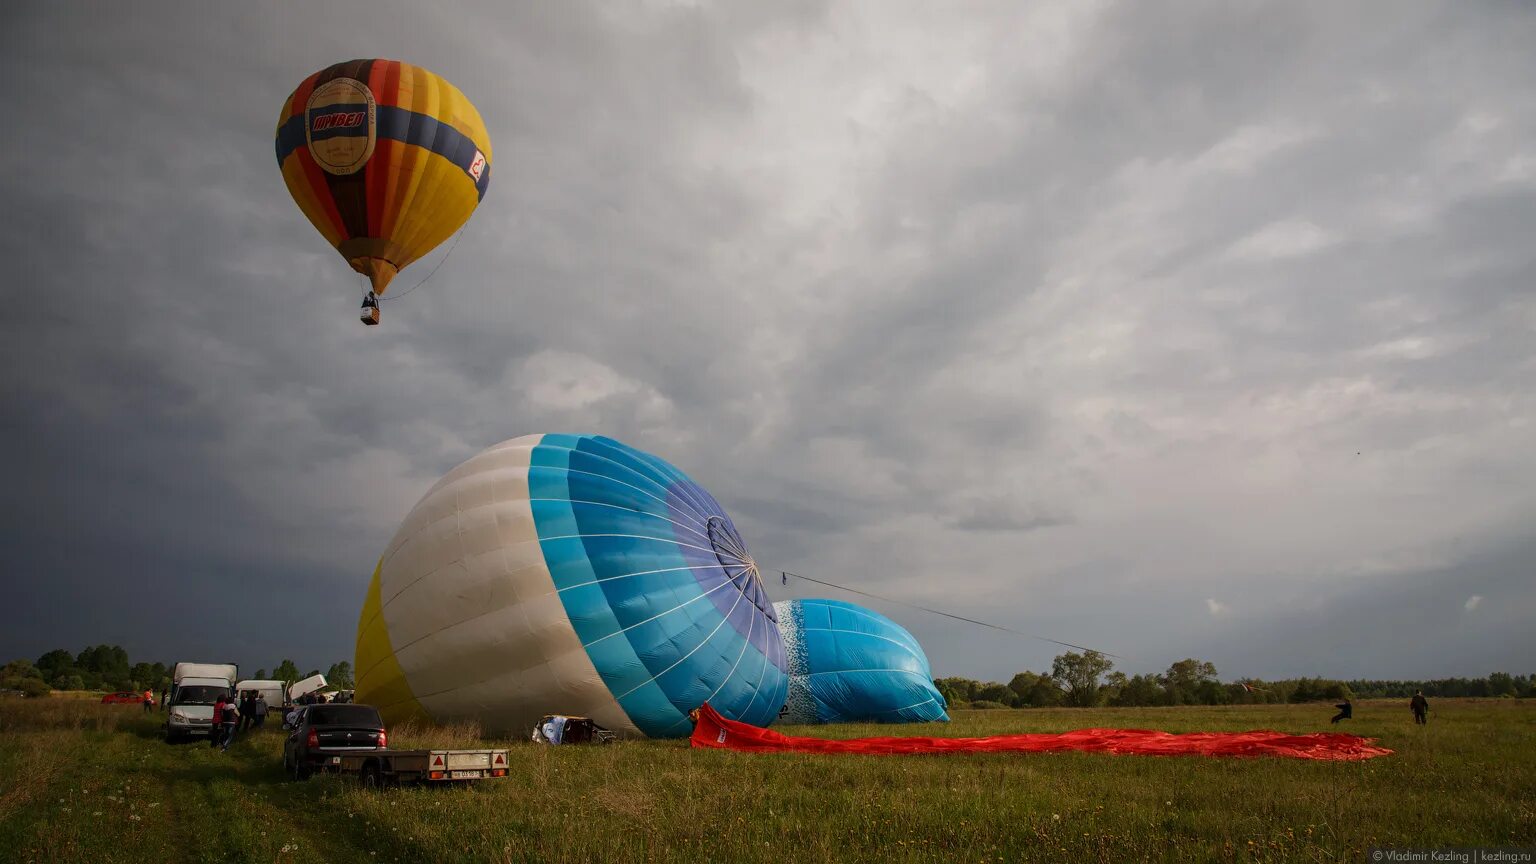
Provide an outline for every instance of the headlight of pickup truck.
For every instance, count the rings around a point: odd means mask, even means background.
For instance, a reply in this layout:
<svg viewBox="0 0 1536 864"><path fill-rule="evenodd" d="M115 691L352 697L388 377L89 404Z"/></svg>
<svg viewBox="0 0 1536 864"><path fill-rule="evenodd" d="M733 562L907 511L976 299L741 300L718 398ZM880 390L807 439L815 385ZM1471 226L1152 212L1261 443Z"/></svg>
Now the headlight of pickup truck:
<svg viewBox="0 0 1536 864"><path fill-rule="evenodd" d="M178 711L173 710L169 716L169 721L173 724L184 725L190 722L189 718L184 714Z"/></svg>

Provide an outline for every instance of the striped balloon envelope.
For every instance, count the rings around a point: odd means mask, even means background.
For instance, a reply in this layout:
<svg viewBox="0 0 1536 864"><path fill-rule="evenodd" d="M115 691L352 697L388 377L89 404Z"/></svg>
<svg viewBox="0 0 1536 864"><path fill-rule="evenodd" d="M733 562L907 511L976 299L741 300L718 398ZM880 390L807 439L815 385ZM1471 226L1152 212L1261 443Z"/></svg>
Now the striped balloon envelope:
<svg viewBox="0 0 1536 864"><path fill-rule="evenodd" d="M276 156L288 189L303 213L352 267L370 278L374 292L382 295L397 272L431 251L466 223L487 190L491 172L491 142L478 110L459 90L443 78L412 64L382 59L364 59L335 64L306 78L284 103L276 133Z"/></svg>
<svg viewBox="0 0 1536 864"><path fill-rule="evenodd" d="M880 722L923 722L948 720L945 701L933 683L929 663L918 641L906 630L882 614L854 604L836 600L808 599L778 602L775 606L788 659L789 685L786 703L779 719L787 723Z"/></svg>
<svg viewBox="0 0 1536 864"><path fill-rule="evenodd" d="M374 704L391 724L412 718L441 722L473 719L489 732L527 732L546 714L585 716L606 727L658 737L686 736L691 730L688 712L708 701L724 716L763 726L771 722L784 702L787 684L783 641L757 569L729 516L709 493L662 459L600 436L544 434L510 440L475 455L440 479L406 517L377 566L360 616L355 664L357 701Z"/></svg>

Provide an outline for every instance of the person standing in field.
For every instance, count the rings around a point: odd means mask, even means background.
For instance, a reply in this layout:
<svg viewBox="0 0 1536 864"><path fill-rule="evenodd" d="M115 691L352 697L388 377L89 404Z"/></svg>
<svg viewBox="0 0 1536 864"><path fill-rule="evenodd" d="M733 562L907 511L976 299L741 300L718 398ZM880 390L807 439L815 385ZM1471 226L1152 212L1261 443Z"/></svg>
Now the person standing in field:
<svg viewBox="0 0 1536 864"><path fill-rule="evenodd" d="M242 734L249 729L254 721L254 711L252 707L254 700L254 691L247 691L242 692L239 708L240 717L239 726L239 730Z"/></svg>
<svg viewBox="0 0 1536 864"><path fill-rule="evenodd" d="M267 705L262 694L258 691L252 701L251 706L252 722L254 728L261 728L264 724L267 712Z"/></svg>
<svg viewBox="0 0 1536 864"><path fill-rule="evenodd" d="M220 743L222 726L221 724L224 707L227 703L228 697L224 695L219 695L216 700L213 710L210 729L210 747L218 747Z"/></svg>
<svg viewBox="0 0 1536 864"><path fill-rule="evenodd" d="M143 713L153 713L154 707L153 691L147 687L142 696Z"/></svg>
<svg viewBox="0 0 1536 864"><path fill-rule="evenodd" d="M162 711L168 710L168 689L163 683L161 690L161 705Z"/></svg>
<svg viewBox="0 0 1536 864"><path fill-rule="evenodd" d="M1421 725L1426 725L1427 721L1428 703L1421 691L1416 691L1410 702L1410 707L1415 719L1416 724Z"/></svg>
<svg viewBox="0 0 1536 864"><path fill-rule="evenodd" d="M1331 719L1331 723L1336 724L1342 720L1352 719L1352 703L1346 698L1344 702L1334 706L1339 709L1339 713Z"/></svg>
<svg viewBox="0 0 1536 864"><path fill-rule="evenodd" d="M215 720L222 719L222 730L223 738L220 750L226 752L234 739L241 715L237 703L232 700L224 704L222 717Z"/></svg>

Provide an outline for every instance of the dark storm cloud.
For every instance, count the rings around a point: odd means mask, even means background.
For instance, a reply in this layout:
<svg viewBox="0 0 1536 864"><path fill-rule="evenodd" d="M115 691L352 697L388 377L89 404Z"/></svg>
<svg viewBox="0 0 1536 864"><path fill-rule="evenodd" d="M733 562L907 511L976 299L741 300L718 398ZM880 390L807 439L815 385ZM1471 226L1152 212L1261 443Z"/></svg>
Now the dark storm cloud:
<svg viewBox="0 0 1536 864"><path fill-rule="evenodd" d="M136 654L221 656L220 625L241 661L265 665L287 650L306 668L349 656L357 598L398 520L441 472L495 441L534 431L601 431L678 463L730 508L761 561L1136 657L1152 670L1194 651L1234 674L1311 674L1335 655L1276 651L1309 597L1308 621L1341 621L1371 596L1393 611L1338 628L1336 674L1375 674L1398 654L1352 652L1487 575L1487 603L1519 609L1534 596L1487 563L1529 561L1536 488L1536 254L1536 94L1536 16L1519 7L1292 4L980 4L961 16L935 6L853 3L341 5L320 10L30 6L6 13L0 91L14 120L0 154L0 386L10 560L0 653L32 655L110 638ZM494 144L496 181L433 284L384 307L384 328L352 323L360 285L289 202L272 159L271 134L282 99L305 74L341 58L398 56L445 74L481 107ZM1053 645L999 645L898 609L944 673L996 677L1049 665ZM1462 641L1406 664L1467 675L1523 655ZM401 276L401 292L442 260L441 250ZM1244 642L1222 627L1234 620L1273 637Z"/></svg>

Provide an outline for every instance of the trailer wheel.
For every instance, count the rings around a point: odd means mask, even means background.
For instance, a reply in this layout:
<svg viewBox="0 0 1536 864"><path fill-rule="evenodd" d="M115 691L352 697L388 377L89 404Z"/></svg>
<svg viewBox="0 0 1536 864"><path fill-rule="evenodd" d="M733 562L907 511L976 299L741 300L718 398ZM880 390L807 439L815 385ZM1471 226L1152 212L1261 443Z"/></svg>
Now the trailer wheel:
<svg viewBox="0 0 1536 864"><path fill-rule="evenodd" d="M370 760L363 765L359 777L361 785L368 790L378 790L384 787L384 778L380 763L376 760Z"/></svg>

